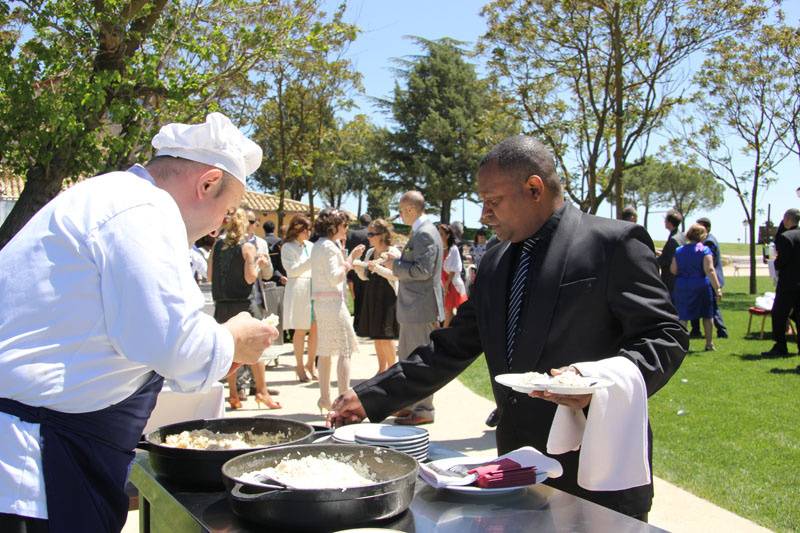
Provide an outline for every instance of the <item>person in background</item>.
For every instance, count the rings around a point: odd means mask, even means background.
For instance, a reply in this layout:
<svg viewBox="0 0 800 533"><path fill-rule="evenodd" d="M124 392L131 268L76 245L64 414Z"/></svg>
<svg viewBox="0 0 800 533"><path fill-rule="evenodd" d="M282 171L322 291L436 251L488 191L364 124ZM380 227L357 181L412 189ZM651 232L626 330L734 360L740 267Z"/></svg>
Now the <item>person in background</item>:
<svg viewBox="0 0 800 533"><path fill-rule="evenodd" d="M557 408L581 418L594 407L593 395L562 395L536 391L528 395L496 383L494 377L503 373L548 372L559 375L569 364L592 374L610 372L619 388L636 381L641 401L665 385L683 360L689 342L657 270L651 239L641 226L589 215L566 203L552 154L537 140L521 135L503 140L482 159L477 176L478 193L483 202L482 221L498 235L499 242L485 254L471 298L461 306L450 327L431 332L429 341L387 371L360 384L335 401L329 420L334 426L366 419L378 423L398 408L429 395L459 375L481 354L485 355L500 420L495 433L499 455L527 445L546 451ZM646 520L653 498L652 471L648 466L652 443L644 412L638 409L625 416L631 429L638 428L639 454L610 451L594 473L607 477L602 488L580 486L578 473L579 451L549 452L563 467L565 473L547 484L625 514ZM619 436L628 446L635 438L626 430ZM635 471L638 475L622 478L622 471Z"/></svg>
<svg viewBox="0 0 800 533"><path fill-rule="evenodd" d="M471 250L471 255L472 263L478 268L481 260L486 251L487 237L486 228L482 227L476 230L474 244Z"/></svg>
<svg viewBox="0 0 800 533"><path fill-rule="evenodd" d="M664 224L669 233L665 243L661 251L657 255L657 260L661 273L661 278L671 295L673 291L675 279L671 271L671 265L674 254L678 246L685 244L686 239L683 233L679 231L680 226L683 219L682 215L676 210L670 208L665 217Z"/></svg>
<svg viewBox="0 0 800 533"><path fill-rule="evenodd" d="M337 357L337 383L340 395L349 388L351 355L358 350L357 341L352 324L344 293L347 272L352 268L353 258L362 256L365 246L359 245L345 258L341 244L347 235L348 219L347 214L335 209L321 210L315 222L315 231L320 237L313 245L311 256L312 300L313 310L318 330L318 371L320 390L320 397L317 404L321 412L331 407L330 388L332 358Z"/></svg>
<svg viewBox="0 0 800 533"><path fill-rule="evenodd" d="M708 247L712 254L714 268L720 288L724 288L725 284L720 244L714 235L710 233L711 227L711 222L709 218L705 217L701 217L696 220L696 223L701 225L706 229L707 235L704 240L703 244ZM716 329L718 338L728 338L728 333L722 317L720 308L716 299L713 300L714 309L713 324ZM691 325L690 338L701 338L699 319L691 320Z"/></svg>
<svg viewBox="0 0 800 533"><path fill-rule="evenodd" d="M620 220L631 222L635 224L638 220L638 214L636 210L633 206L628 206L623 209L620 218Z"/></svg>
<svg viewBox="0 0 800 533"><path fill-rule="evenodd" d="M191 243L219 227L226 212L240 204L247 176L261 166L262 150L245 136L223 114L210 113L202 124L166 124L152 140L155 157L148 163L86 179L63 191L40 209L0 252L0 366L0 532L119 532L128 516L129 499L125 487L134 451L165 379L175 391L207 391L230 371L233 363L254 363L277 334L276 329L241 312L222 325L203 312L204 299L190 269L185 252ZM12 275L25 265L24 275Z"/></svg>
<svg viewBox="0 0 800 533"><path fill-rule="evenodd" d="M373 339L378 360L378 373L383 372L396 362L396 349L394 341L399 335L399 327L396 316L396 307L398 282L396 276L382 264L387 256L400 257L400 251L392 245L392 226L386 221L380 218L371 222L367 229L370 248L366 251L363 262L356 262L353 269L364 282L363 305L359 320L356 324L356 335Z"/></svg>
<svg viewBox="0 0 800 533"><path fill-rule="evenodd" d="M673 294L673 300L678 311L679 318L685 325L687 321L702 319L706 342L705 351L711 351L715 349L712 338L713 331L712 322L717 300L722 298L722 290L714 268L713 255L709 247L703 244L708 232L702 224L693 224L686 234L687 243L678 247L675 252L670 268L672 274L676 276Z"/></svg>
<svg viewBox="0 0 800 533"><path fill-rule="evenodd" d="M408 191L401 196L399 203L399 213L403 223L411 226L411 234L399 259L388 258L385 264L398 279L397 317L399 326L398 358L402 361L408 358L415 348L430 341L430 334L444 320L443 297L441 279L443 256L443 244L436 228L428 216L424 214L425 202L423 195L418 191ZM428 424L434 421L435 412L432 393L395 413L395 424L412 425Z"/></svg>
<svg viewBox="0 0 800 533"><path fill-rule="evenodd" d="M359 225L348 230L346 240L344 247L347 254L358 246L363 245L366 249L369 245L368 232L368 227L372 220L371 216L367 213L363 213L359 218ZM358 325L363 302L364 281L361 280L354 270L350 270L347 275L347 284L353 303L353 323Z"/></svg>
<svg viewBox="0 0 800 533"><path fill-rule="evenodd" d="M786 335L787 322L791 316L798 325L800 318L800 230L797 225L800 221L800 210L793 208L786 211L782 221L784 228L775 238L776 253L775 266L778 276L775 298L771 312L772 326L772 332L774 344L770 350L762 352L762 356L784 356L788 354ZM798 339L798 351L800 354L800 333Z"/></svg>
<svg viewBox="0 0 800 533"><path fill-rule="evenodd" d="M261 283L271 278L275 272L269 254L269 247L266 240L256 235L255 230L258 223L258 218L254 211L248 209L246 212L247 220L246 241L255 247L257 258L266 257L266 264L260 268L256 280L253 285L251 296L251 305L250 312L256 318L261 319L266 316Z"/></svg>
<svg viewBox="0 0 800 533"><path fill-rule="evenodd" d="M442 326L446 327L449 325L459 306L467 300L466 288L460 274L462 270L461 257L456 246L451 226L447 224L439 224L438 227L439 234L442 241L444 256L441 274L442 288L444 296L444 303L445 318Z"/></svg>
<svg viewBox="0 0 800 533"><path fill-rule="evenodd" d="M247 216L244 210L240 208L228 214L223 225L226 237L217 241L210 255L208 265L208 278L212 284L212 294L215 305L214 317L220 324L242 312L249 312L251 305L250 298L252 286L257 279L259 269L267 267L269 259L265 255L257 256L255 247L246 241ZM256 385L255 401L259 407L263 404L270 409L279 409L281 405L273 400L267 388L264 362L260 360L250 365ZM236 372L228 374L229 396L229 403L232 409L241 408L240 394L237 388Z"/></svg>
<svg viewBox="0 0 800 533"><path fill-rule="evenodd" d="M311 302L311 255L313 244L308 240L311 232L311 220L304 215L295 215L291 220L285 234L285 240L281 249L281 261L286 270L288 280L285 289L283 303L283 328L294 330L292 339L296 365L295 371L300 382L307 382L311 379L317 379L315 364L317 349L318 333ZM308 337L308 349L307 362L303 363L304 348L306 336Z"/></svg>
<svg viewBox="0 0 800 533"><path fill-rule="evenodd" d="M454 243L458 250L462 267L460 274L463 282L466 278L465 263L466 243L463 238L464 232L464 224L460 221L455 221L449 224L454 239Z"/></svg>
<svg viewBox="0 0 800 533"><path fill-rule="evenodd" d="M285 270L281 262L281 249L282 239L275 235L275 224L268 220L263 223L262 227L265 233L264 239L267 243L269 251L270 260L273 267L273 276L268 280L280 285L286 285L287 281Z"/></svg>

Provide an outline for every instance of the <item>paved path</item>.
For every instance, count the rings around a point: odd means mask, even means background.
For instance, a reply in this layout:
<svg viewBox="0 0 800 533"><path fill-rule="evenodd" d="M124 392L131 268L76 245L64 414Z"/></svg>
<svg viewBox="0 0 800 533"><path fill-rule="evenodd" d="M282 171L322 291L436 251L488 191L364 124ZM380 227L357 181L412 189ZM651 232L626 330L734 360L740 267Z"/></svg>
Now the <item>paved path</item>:
<svg viewBox="0 0 800 533"><path fill-rule="evenodd" d="M435 395L436 421L427 427L432 439L469 455L491 455L495 453L494 429L485 426L484 421L495 404L479 396L468 389L458 380L454 380ZM749 521L697 497L663 480L655 478L655 499L649 520L652 524L670 531L706 533L710 531L729 531L744 532L769 531ZM278 359L280 365L268 369L267 380L270 387L279 389L280 393L277 399L282 403L282 409L270 411L257 409L252 397L245 402L243 409L226 412L226 416L251 416L266 413L313 423L320 423L323 419L316 407L319 390L316 382L301 384L296 380L294 372L294 358L291 352L291 345L272 347L270 352L281 354ZM355 356L352 364L354 381L366 379L374 374L378 366L372 342L362 340L359 354ZM138 531L138 513L132 510L123 532L134 533Z"/></svg>

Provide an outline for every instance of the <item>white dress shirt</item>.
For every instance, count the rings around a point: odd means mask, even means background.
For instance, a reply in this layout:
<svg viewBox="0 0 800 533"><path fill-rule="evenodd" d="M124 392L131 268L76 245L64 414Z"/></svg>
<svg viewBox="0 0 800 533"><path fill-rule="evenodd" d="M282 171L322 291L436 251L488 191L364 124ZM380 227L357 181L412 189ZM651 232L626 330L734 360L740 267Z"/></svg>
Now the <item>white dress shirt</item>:
<svg viewBox="0 0 800 533"><path fill-rule="evenodd" d="M125 172L114 172L89 179L68 189L42 208L0 253L0 395L31 406L42 406L62 412L77 413L103 409L128 397L143 384L152 370L167 378L173 390L205 390L228 372L235 348L231 334L202 311L204 299L186 259L188 247L186 229L174 199L157 186L144 168L138 165ZM11 415L0 413L0 504L0 512L40 518L47 518L38 424L26 423Z"/></svg>

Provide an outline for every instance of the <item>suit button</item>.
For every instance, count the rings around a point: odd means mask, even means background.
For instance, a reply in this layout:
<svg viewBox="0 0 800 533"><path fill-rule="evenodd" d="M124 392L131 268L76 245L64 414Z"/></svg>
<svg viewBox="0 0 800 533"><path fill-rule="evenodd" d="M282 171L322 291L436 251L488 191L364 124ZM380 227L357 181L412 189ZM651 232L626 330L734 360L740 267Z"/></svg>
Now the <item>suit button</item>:
<svg viewBox="0 0 800 533"><path fill-rule="evenodd" d="M512 396L509 401L509 402L511 405L515 405L518 403L518 399L516 396Z"/></svg>

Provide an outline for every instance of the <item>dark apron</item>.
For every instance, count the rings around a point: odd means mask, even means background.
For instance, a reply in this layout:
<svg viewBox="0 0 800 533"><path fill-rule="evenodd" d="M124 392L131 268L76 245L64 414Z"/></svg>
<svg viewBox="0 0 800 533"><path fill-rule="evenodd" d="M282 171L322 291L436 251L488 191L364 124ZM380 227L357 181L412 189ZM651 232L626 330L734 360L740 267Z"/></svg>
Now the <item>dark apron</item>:
<svg viewBox="0 0 800 533"><path fill-rule="evenodd" d="M84 531L89 532L119 532L127 519L128 497L124 490L137 443L155 404L163 383L163 377L153 372L146 383L130 396L121 402L101 410L85 413L64 413L41 407L32 407L10 399L0 398L0 411L13 415L26 422L40 424L42 468L45 485L49 529L50 533Z"/></svg>

